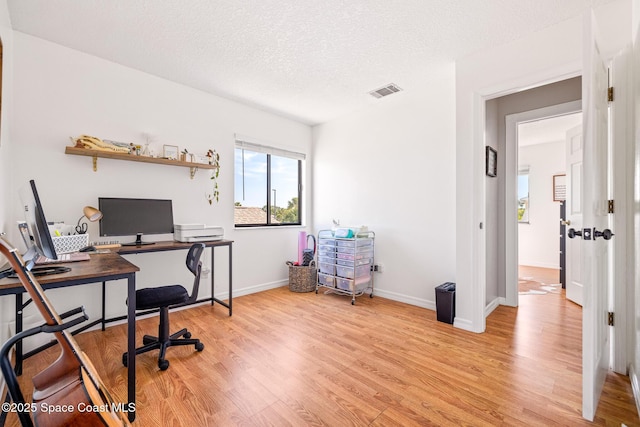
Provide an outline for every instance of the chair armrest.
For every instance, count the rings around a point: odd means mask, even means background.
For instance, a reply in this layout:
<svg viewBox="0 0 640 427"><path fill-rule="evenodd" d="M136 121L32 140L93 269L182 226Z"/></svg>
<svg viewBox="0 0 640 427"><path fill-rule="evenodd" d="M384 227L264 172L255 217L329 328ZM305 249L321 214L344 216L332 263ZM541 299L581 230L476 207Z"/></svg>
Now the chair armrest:
<svg viewBox="0 0 640 427"><path fill-rule="evenodd" d="M44 324L21 332L10 338L4 343L0 349L0 368L7 384L8 393L14 403L24 406L25 402L24 398L19 387L16 375L11 365L9 354L12 347L18 342L28 337L41 333L50 333L57 332L72 327L89 319L85 312L83 307L79 307L59 315L62 319L82 313L82 315L65 323L57 325L50 325ZM23 426L33 426L33 423L28 412L18 412L18 416Z"/></svg>

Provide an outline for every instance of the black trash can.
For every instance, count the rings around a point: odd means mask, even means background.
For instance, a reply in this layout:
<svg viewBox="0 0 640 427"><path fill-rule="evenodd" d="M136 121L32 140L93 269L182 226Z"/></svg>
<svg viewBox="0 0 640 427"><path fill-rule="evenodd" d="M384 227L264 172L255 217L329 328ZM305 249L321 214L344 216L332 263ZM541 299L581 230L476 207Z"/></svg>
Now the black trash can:
<svg viewBox="0 0 640 427"><path fill-rule="evenodd" d="M447 282L440 285L435 288L436 296L436 302L437 320L446 323L453 324L455 315L455 283Z"/></svg>

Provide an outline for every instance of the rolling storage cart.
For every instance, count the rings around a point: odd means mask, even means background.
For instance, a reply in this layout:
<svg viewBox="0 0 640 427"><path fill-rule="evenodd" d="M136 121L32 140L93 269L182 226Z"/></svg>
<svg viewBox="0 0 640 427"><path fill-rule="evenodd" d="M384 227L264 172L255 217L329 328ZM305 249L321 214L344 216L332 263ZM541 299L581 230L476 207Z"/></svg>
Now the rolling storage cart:
<svg viewBox="0 0 640 427"><path fill-rule="evenodd" d="M336 233L331 230L321 230L318 234L318 277L316 291L318 293L319 288L327 288L325 292L331 292L352 296L351 305L355 304L355 298L369 290L369 296L373 298L373 275L375 236L374 231L362 231L354 230L353 237L336 237Z"/></svg>

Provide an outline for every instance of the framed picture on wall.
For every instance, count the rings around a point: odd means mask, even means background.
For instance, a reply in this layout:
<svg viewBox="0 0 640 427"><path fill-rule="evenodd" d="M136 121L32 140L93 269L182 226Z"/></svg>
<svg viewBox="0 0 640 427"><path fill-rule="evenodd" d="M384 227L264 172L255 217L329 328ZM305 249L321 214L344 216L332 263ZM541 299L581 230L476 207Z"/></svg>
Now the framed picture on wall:
<svg viewBox="0 0 640 427"><path fill-rule="evenodd" d="M557 175L553 175L553 201L566 201L566 174L559 174Z"/></svg>
<svg viewBox="0 0 640 427"><path fill-rule="evenodd" d="M489 146L486 146L486 175L490 177L497 177L497 151L493 148Z"/></svg>

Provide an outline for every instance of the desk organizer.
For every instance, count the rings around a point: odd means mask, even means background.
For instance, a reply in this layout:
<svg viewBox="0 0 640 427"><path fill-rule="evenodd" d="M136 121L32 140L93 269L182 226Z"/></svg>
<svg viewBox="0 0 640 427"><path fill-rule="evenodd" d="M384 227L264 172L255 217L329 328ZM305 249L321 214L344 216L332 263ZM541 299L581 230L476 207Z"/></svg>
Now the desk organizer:
<svg viewBox="0 0 640 427"><path fill-rule="evenodd" d="M62 254L76 252L80 249L85 247L89 245L89 234L75 234L77 235L59 236L53 236L52 238L55 250L57 254Z"/></svg>

